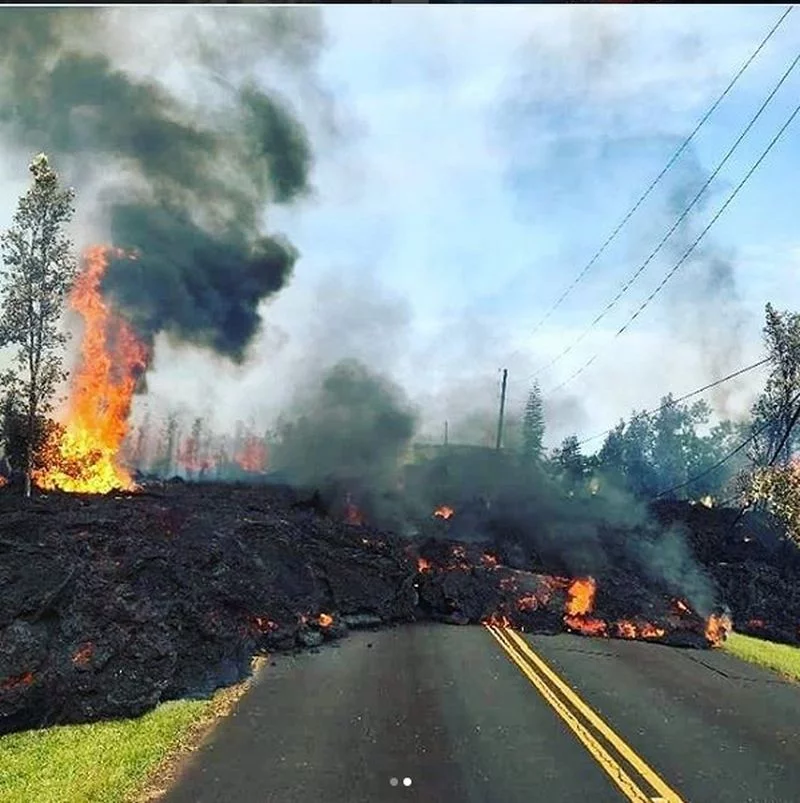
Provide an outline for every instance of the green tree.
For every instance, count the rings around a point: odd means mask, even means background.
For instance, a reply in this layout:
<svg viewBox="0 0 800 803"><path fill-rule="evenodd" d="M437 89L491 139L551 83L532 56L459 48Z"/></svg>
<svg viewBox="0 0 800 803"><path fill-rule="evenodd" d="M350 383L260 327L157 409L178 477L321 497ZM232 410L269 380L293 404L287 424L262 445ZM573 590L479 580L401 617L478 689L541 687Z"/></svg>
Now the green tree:
<svg viewBox="0 0 800 803"><path fill-rule="evenodd" d="M59 327L65 299L74 279L77 267L72 244L64 232L74 213L74 191L61 187L58 176L41 153L28 165L33 177L33 184L20 200L11 227L0 236L3 284L0 288L0 346L17 347L16 361L20 371L7 373L4 377L6 389L16 391L24 418L26 495L30 497L38 421L51 410L56 389L66 376L63 370L63 354L67 336Z"/></svg>
<svg viewBox="0 0 800 803"><path fill-rule="evenodd" d="M525 460L530 461L539 460L543 452L543 441L545 429L545 424L542 397L538 384L534 383L527 399L522 425L522 453Z"/></svg>
<svg viewBox="0 0 800 803"><path fill-rule="evenodd" d="M764 390L758 398L752 408L753 432L766 428L755 439L749 454L755 465L764 465L774 457L778 465L786 465L798 443L794 428L797 405L795 398L800 392L800 314L776 310L768 303L765 310L764 339L771 367ZM776 458L774 453L786 436L785 442Z"/></svg>
<svg viewBox="0 0 800 803"><path fill-rule="evenodd" d="M712 412L705 401L699 401L692 405L683 405L675 403L671 393L661 400L660 409L653 415L652 422L653 430L652 465L661 491L686 482L694 475L693 471L704 449L704 443L697 433L697 426L707 424ZM681 495L695 495L699 488L693 484L683 489Z"/></svg>
<svg viewBox="0 0 800 803"><path fill-rule="evenodd" d="M565 438L559 447L554 450L552 460L562 479L572 486L580 485L586 477L589 467L586 457L582 454L579 440L575 434Z"/></svg>

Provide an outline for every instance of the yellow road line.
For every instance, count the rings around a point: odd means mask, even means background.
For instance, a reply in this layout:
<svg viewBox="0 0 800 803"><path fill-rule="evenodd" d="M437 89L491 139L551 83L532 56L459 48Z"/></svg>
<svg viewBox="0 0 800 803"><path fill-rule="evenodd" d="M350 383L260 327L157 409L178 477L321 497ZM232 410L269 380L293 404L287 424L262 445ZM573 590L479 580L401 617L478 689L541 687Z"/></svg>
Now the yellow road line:
<svg viewBox="0 0 800 803"><path fill-rule="evenodd" d="M646 779L667 803L682 803L680 796L671 788L664 781L631 747L604 722L596 712L592 709L533 651L528 643L516 632L508 630L508 635L518 648L534 665L588 721L631 765L642 777Z"/></svg>
<svg viewBox="0 0 800 803"><path fill-rule="evenodd" d="M512 630L486 626L489 631L512 660L584 745L625 796L636 803L652 803L657 800L666 803L683 803L680 797L585 703L530 648L526 642ZM660 797L652 797L643 791L579 719L577 714L581 714L587 721L658 793ZM548 682L567 699L560 699ZM574 710L570 710L567 703L571 704Z"/></svg>
<svg viewBox="0 0 800 803"><path fill-rule="evenodd" d="M496 631L490 626L489 631L512 660L573 732L629 801L633 803L651 803L651 798L641 790L631 778L566 706L545 683L525 662L510 642L506 642L500 630Z"/></svg>

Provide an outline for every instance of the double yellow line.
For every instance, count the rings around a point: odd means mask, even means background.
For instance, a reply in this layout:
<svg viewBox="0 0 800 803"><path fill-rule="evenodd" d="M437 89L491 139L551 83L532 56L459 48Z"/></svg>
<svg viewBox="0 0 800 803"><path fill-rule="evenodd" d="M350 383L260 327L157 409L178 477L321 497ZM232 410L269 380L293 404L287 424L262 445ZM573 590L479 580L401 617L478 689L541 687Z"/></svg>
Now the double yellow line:
<svg viewBox="0 0 800 803"><path fill-rule="evenodd" d="M510 629L487 625L488 630L511 659L572 731L627 799L636 803L684 803L679 795L665 783L647 763L640 757L535 653L519 634ZM645 792L641 785L649 787L651 792ZM638 784L634 777L641 779Z"/></svg>

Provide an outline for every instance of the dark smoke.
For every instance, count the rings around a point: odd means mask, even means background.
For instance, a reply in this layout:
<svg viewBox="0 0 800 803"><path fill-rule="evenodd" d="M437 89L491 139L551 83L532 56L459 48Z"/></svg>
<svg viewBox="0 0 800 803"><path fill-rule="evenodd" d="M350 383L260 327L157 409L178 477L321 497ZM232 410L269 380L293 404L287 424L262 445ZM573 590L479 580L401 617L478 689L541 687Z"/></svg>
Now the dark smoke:
<svg viewBox="0 0 800 803"><path fill-rule="evenodd" d="M13 141L29 150L44 150L82 174L100 168L114 179L101 197L114 245L136 253L135 266L128 258L112 262L104 286L149 341L161 330L240 361L260 324L258 304L286 284L299 254L280 237L265 236L260 230L263 211L269 202L285 205L307 196L313 159L308 135L286 99L267 93L245 77L237 88L218 71L226 66L224 54L199 39L192 62L180 67L203 71L225 97L224 113L211 107L197 110L159 84L133 76L118 68L110 55L98 51L113 12L137 34L134 16L99 9L53 10L3 9L0 13L0 68L2 72L2 132ZM241 11L229 10L227 17L217 15L213 37L236 49L240 62L257 62L265 41L275 46L283 64L302 69L310 62L309 46L319 41L307 35L314 12L291 15L282 10L260 9L255 29L270 29L270 39L261 41L242 32Z"/></svg>
<svg viewBox="0 0 800 803"><path fill-rule="evenodd" d="M400 388L356 360L343 360L328 371L317 385L310 387L293 404L291 417L286 417L279 428L278 443L273 450L272 465L297 485L317 487L325 492L329 499L339 501L347 494L374 519L387 520L387 512L400 491L401 465L415 432L416 416Z"/></svg>

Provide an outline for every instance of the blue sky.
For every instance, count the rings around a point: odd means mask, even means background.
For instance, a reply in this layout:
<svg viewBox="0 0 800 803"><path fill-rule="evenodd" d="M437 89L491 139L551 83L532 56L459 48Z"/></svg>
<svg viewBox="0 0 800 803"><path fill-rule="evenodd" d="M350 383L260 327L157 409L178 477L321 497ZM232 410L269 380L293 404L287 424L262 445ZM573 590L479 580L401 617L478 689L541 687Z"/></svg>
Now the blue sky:
<svg viewBox="0 0 800 803"><path fill-rule="evenodd" d="M153 395L216 411L218 419L254 416L266 423L287 405L298 386L341 357L358 357L398 382L421 411L424 433L439 435L444 421L479 420L461 430L465 438L491 437L501 368L508 367L510 410L520 409L534 375L545 392L549 444L573 432L584 437L613 424L633 408L654 407L669 390L679 395L760 358L763 303L798 310L800 120L789 130L690 260L622 337L613 337L719 207L790 112L800 93L798 66L695 211L620 302L569 355L544 372L536 372L578 337L651 251L797 54L800 37L800 12L793 12L670 172L578 287L539 331L535 326L612 230L781 14L780 6L414 6L382 5L290 9L296 15L321 14L327 38L308 81L286 74L266 52L258 77L294 101L309 129L315 151L314 195L291 209L266 210L267 227L285 232L302 252L292 284L264 306L265 330L247 367L234 368L206 355L160 342L149 384ZM200 108L210 101L207 86L181 64L191 38L174 35L187 15L210 14L209 9L151 9L132 27L126 9L116 10L118 29L107 44L124 68L158 78ZM764 376L755 373L710 399L721 416L745 413ZM0 164L8 208L25 185L15 157ZM557 394L548 392L595 354L600 355L590 368ZM243 74L252 68L221 44L217 56ZM214 14L258 14L260 9L227 7Z"/></svg>
<svg viewBox="0 0 800 803"><path fill-rule="evenodd" d="M705 180L794 57L800 37L800 17L791 14L675 166L571 296L534 335L533 328L646 187L779 16L779 7L389 7L325 9L329 40L319 70L343 114L343 136L319 149L315 200L272 221L289 232L304 254L293 286L274 306L274 320L288 322L306 303L312 288L333 275L360 297L365 316L373 303L387 319L384 332L373 321L367 328L365 354L398 379L429 412L432 432L441 418L461 416L472 405L495 405L499 367L509 367L512 405L523 402L529 376L578 336L646 257L699 186ZM797 216L800 120L787 133L706 238L697 259L686 264L626 334L612 338L718 208L792 110L800 91L799 66L715 181L706 199L610 314L570 355L537 377L546 392L599 351L598 361L561 393L547 397L552 439L603 429L633 408L653 406L664 392L684 392L759 358L763 303L770 300L782 307L800 308L796 277L800 256ZM761 378L755 374L716 400L722 413L737 414L746 408ZM714 280L721 269L728 282L718 291Z"/></svg>

